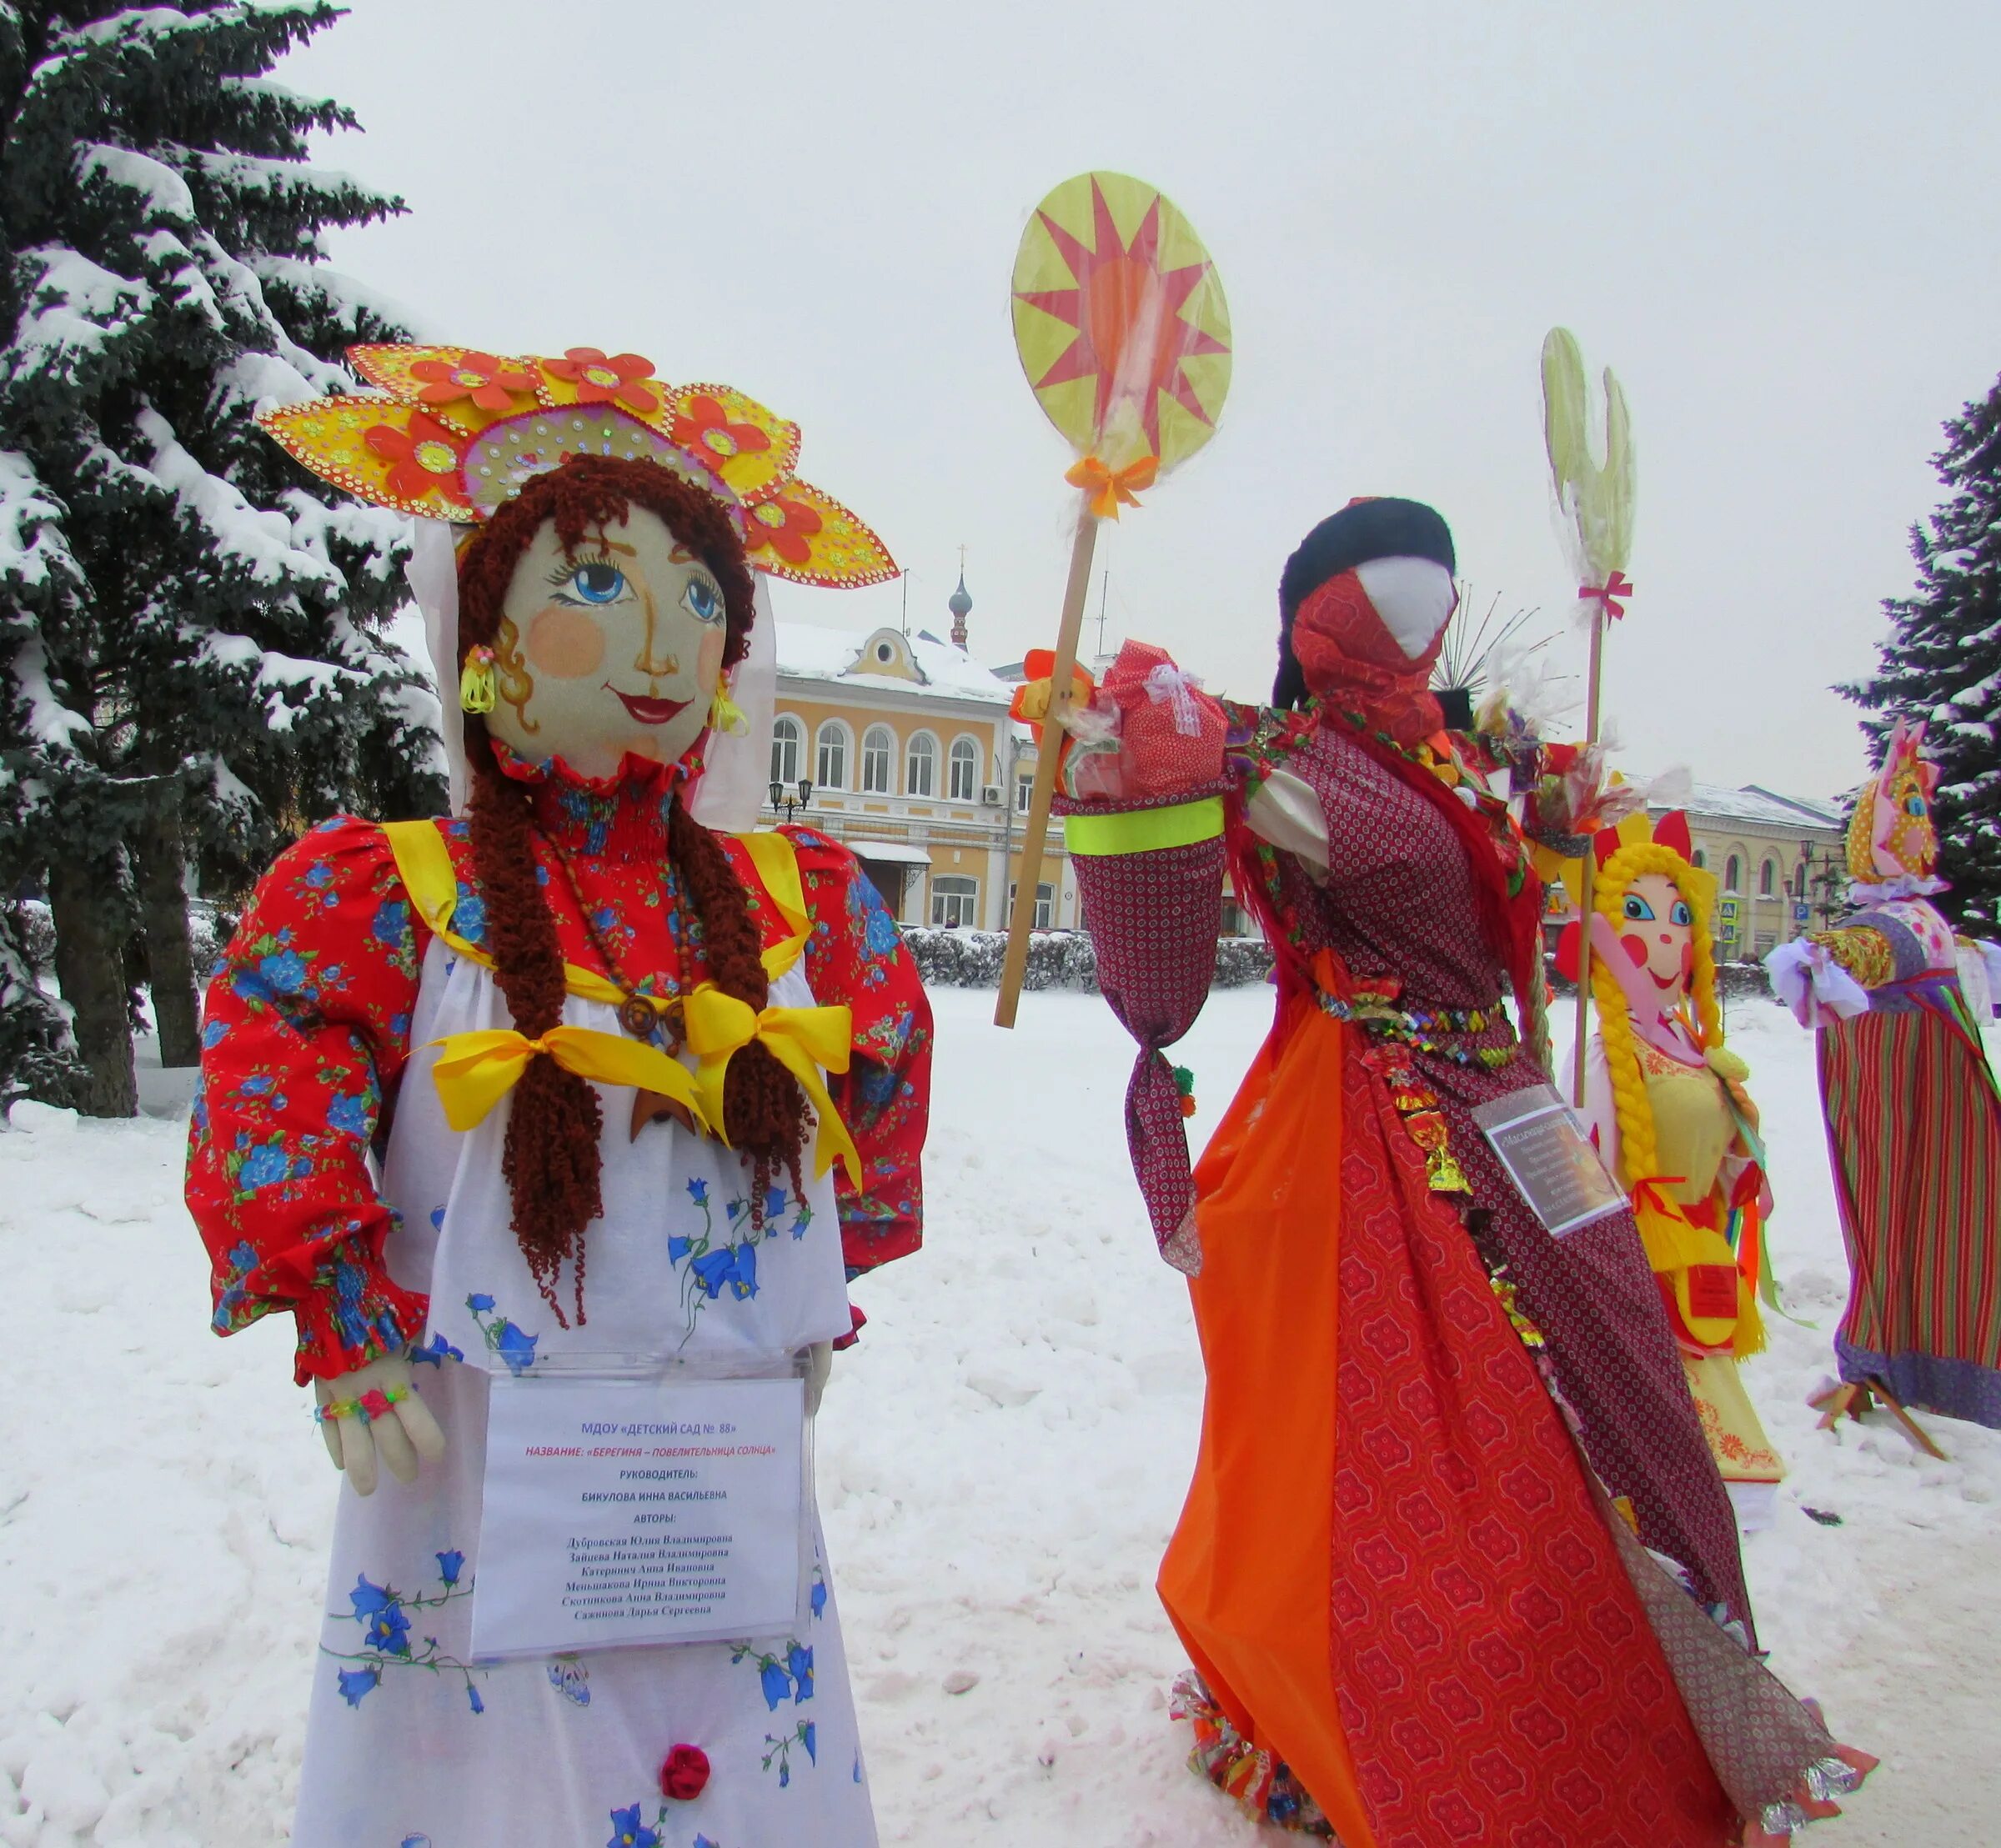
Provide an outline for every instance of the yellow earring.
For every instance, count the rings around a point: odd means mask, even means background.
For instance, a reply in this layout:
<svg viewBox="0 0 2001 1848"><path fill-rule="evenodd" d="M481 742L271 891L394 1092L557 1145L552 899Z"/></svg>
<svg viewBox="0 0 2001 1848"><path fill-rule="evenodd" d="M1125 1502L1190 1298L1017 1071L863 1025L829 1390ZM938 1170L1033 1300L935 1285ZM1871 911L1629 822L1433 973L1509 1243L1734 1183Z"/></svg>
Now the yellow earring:
<svg viewBox="0 0 2001 1848"><path fill-rule="evenodd" d="M481 715L494 711L497 703L497 677L494 653L489 646L479 645L469 650L460 677L459 701L463 711Z"/></svg>
<svg viewBox="0 0 2001 1848"><path fill-rule="evenodd" d="M710 730L719 735L743 735L748 730L748 720L742 710L730 699L726 680L720 680L709 713L709 724Z"/></svg>

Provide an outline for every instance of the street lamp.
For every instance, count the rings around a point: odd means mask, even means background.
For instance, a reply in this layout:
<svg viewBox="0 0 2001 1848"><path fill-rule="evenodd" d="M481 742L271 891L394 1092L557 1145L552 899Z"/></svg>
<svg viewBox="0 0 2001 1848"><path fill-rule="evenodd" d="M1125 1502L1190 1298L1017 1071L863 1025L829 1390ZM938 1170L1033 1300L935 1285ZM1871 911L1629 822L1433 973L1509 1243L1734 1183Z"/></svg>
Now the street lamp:
<svg viewBox="0 0 2001 1848"><path fill-rule="evenodd" d="M790 822L795 812L810 805L813 786L810 779L802 778L797 782L795 799L788 785L780 780L774 779L769 785L770 804L775 812L781 811L786 822Z"/></svg>

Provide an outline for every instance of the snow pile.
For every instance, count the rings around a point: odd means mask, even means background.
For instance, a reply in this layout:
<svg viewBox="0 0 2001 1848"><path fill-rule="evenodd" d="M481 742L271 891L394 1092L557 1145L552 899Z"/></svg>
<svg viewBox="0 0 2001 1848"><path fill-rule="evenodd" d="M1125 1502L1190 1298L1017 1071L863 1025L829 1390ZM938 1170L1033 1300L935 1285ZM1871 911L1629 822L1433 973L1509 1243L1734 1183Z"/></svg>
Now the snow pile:
<svg viewBox="0 0 2001 1848"><path fill-rule="evenodd" d="M1201 1371L1181 1280L1155 1258L1125 1164L1121 1108L1131 1049L1098 999L1057 991L1031 997L1014 1034L992 1030L985 994L942 990L927 1251L855 1286L871 1324L859 1350L838 1359L819 1434L818 1470L885 1842L1183 1848L1269 1841L1181 1767L1187 1740L1163 1710L1181 1655L1151 1586L1190 1470L1201 1405ZM288 1827L335 1489L277 1325L213 1340L198 1249L178 1200L182 1134L172 1121L100 1125L24 1105L0 1140L0 1260L18 1303L0 1428L0 1650L11 1669L0 1710L0 1842L12 1848L266 1848ZM1821 1695L1842 1734L1883 1755L1884 1771L1817 1844L1990 1841L2001 1768L1972 1748L1996 1730L1988 1688L2001 1643L2001 1594L1992 1565L2001 1525L2001 1434L1928 1419L1953 1461L1933 1464L1887 1427L1818 1434L1803 1399L1824 1373L1845 1272L1829 1194L1808 1039L1773 1006L1732 1006L1776 1158L1773 1252L1792 1305L1818 1332L1780 1321L1747 1377L1772 1435L1793 1465L1774 1528L1747 1546L1765 1640L1793 1685ZM1211 1124L1266 1026L1267 994L1220 992L1181 1048Z"/></svg>

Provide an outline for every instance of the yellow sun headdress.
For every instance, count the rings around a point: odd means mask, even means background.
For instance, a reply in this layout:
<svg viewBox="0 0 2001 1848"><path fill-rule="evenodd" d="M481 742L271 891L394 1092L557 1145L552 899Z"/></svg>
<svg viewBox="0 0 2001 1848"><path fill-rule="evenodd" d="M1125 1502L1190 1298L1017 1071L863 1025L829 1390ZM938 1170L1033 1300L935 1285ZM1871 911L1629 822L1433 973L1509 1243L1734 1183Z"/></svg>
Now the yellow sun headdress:
<svg viewBox="0 0 2001 1848"><path fill-rule="evenodd" d="M734 388L716 384L671 385L655 376L652 362L639 355L572 347L561 357L504 356L449 345L363 345L349 349L354 368L380 393L331 397L265 412L258 423L307 468L365 501L407 513L473 527L486 521L532 478L582 454L652 462L709 493L726 510L744 539L748 564L770 576L830 588L854 588L894 578L897 568L877 535L847 508L795 475L800 429Z"/></svg>

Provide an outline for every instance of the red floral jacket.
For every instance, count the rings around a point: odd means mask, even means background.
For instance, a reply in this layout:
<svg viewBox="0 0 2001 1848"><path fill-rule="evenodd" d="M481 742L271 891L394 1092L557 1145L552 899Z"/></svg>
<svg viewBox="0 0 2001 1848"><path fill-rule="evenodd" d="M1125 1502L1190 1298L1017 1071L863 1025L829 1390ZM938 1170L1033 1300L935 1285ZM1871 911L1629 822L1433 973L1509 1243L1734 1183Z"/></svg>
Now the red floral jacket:
<svg viewBox="0 0 2001 1848"><path fill-rule="evenodd" d="M297 1377L334 1376L421 1340L428 1303L390 1280L382 1255L394 1217L374 1179L370 1155L383 1147L406 1060L428 930L409 904L385 837L374 824L339 817L318 827L282 855L260 884L206 995L201 1079L193 1108L186 1199L213 1261L213 1327L227 1335L278 1309L293 1311L298 1335ZM817 999L851 1007L855 1061L829 1088L864 1159L860 1189L835 1169L850 1277L916 1250L922 1235L921 1149L927 1122L931 1025L927 996L893 919L850 852L809 828L785 829L796 847L811 920L805 969ZM664 852L660 791L559 780L536 785L538 862L566 959L601 969L550 839L559 842L601 936L630 981L701 979L700 948ZM478 944L484 928L464 823L442 824L461 883L454 929ZM729 844L768 941L785 929L742 849Z"/></svg>

